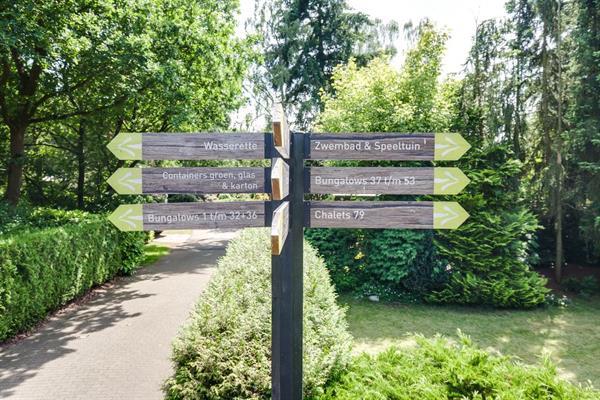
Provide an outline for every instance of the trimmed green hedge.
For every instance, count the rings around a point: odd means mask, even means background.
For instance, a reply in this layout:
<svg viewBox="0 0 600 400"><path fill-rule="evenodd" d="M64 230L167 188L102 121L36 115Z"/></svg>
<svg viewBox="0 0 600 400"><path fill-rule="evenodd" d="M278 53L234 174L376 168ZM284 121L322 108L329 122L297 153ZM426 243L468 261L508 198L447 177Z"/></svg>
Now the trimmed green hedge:
<svg viewBox="0 0 600 400"><path fill-rule="evenodd" d="M325 395L318 397L319 400L347 400L364 399L377 400L398 399L407 400L418 399L422 400L487 399L518 400L524 399L535 400L583 400L600 399L600 393L594 391L590 388L582 388L568 383L557 376L555 367L547 361L541 366L526 366L508 357L491 355L484 351L475 347L467 337L461 337L461 343L453 344L442 338L429 340L419 337L417 348L403 349L391 348L375 356L363 354L355 358L348 370L329 386Z"/></svg>
<svg viewBox="0 0 600 400"><path fill-rule="evenodd" d="M217 272L204 292L190 320L174 344L172 357L175 365L175 374L164 384L167 399L270 399L271 303L271 260L268 231L244 230L241 236L231 242L224 257L219 260ZM323 262L309 244L305 243L304 265L304 388L306 396L319 394L327 381L345 366L349 358L351 342L347 329L344 312L336 305L336 296Z"/></svg>
<svg viewBox="0 0 600 400"><path fill-rule="evenodd" d="M69 224L59 227L19 231L0 239L0 342L32 327L46 316L50 312L81 295L94 286L103 283L119 273L126 274L131 273L138 265L144 254L144 233L128 233L120 232L102 218L86 216L76 224Z"/></svg>

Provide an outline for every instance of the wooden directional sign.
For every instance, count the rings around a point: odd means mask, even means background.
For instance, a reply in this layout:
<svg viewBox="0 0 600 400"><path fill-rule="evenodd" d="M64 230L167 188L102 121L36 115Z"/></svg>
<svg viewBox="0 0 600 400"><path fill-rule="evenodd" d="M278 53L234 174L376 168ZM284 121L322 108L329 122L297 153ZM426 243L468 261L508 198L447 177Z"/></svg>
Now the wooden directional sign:
<svg viewBox="0 0 600 400"><path fill-rule="evenodd" d="M199 194L218 193L265 193L268 187L266 180L267 173L265 168L256 167L238 168L221 168L200 167L196 168L119 168L107 181L118 194L151 194L174 193L195 193Z"/></svg>
<svg viewBox="0 0 600 400"><path fill-rule="evenodd" d="M281 103L276 103L273 108L272 116L273 120L272 124L273 128L273 139L275 148L283 158L288 159L290 155L290 133L283 107Z"/></svg>
<svg viewBox="0 0 600 400"><path fill-rule="evenodd" d="M324 228L377 228L400 229L456 229L468 218L468 214L457 202L408 202L386 201L369 202L341 201L331 202L311 201L307 203L308 213L305 223L307 227Z"/></svg>
<svg viewBox="0 0 600 400"><path fill-rule="evenodd" d="M107 146L116 157L122 160L203 160L226 159L262 159L267 158L264 133L123 133L116 136Z"/></svg>
<svg viewBox="0 0 600 400"><path fill-rule="evenodd" d="M284 162L280 157L274 160L271 170L271 176L272 198L274 200L281 200L288 196L289 192L289 168L288 164Z"/></svg>
<svg viewBox="0 0 600 400"><path fill-rule="evenodd" d="M431 167L417 168L387 167L371 167L349 168L327 167L309 167L308 192L320 194L438 194L457 194L469 183L469 179L465 176L459 168L435 168Z"/></svg>
<svg viewBox="0 0 600 400"><path fill-rule="evenodd" d="M344 133L336 134L314 133L309 135L307 148L305 150L307 159L328 160L458 160L471 146L457 133L361 133Z"/></svg>
<svg viewBox="0 0 600 400"><path fill-rule="evenodd" d="M281 204L273 213L271 228L271 243L272 255L280 255L289 231L289 202L286 201Z"/></svg>
<svg viewBox="0 0 600 400"><path fill-rule="evenodd" d="M265 202L253 202L175 203L158 203L127 205L121 205L109 216L109 220L121 231L140 231L186 229L242 228L247 227L265 227Z"/></svg>

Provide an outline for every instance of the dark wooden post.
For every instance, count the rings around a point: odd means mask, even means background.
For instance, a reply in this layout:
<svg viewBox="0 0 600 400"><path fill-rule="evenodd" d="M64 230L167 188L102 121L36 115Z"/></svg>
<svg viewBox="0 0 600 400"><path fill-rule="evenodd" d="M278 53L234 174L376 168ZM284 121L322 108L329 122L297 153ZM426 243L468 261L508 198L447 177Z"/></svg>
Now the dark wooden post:
<svg viewBox="0 0 600 400"><path fill-rule="evenodd" d="M292 133L289 165L290 191L289 195L290 211L290 216L288 237L283 244L281 254L272 256L272 400L302 400L303 352L303 223L304 218L303 201L304 196L303 167L304 135L300 133Z"/></svg>

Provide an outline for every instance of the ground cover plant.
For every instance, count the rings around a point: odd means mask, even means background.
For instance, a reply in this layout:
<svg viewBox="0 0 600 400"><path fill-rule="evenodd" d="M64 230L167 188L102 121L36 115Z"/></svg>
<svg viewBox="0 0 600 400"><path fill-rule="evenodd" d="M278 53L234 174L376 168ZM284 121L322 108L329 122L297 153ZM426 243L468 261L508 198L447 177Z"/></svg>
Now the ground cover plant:
<svg viewBox="0 0 600 400"><path fill-rule="evenodd" d="M414 303L376 303L343 296L339 302L347 308L347 319L354 342L354 354L365 352L373 354L383 351L391 345L405 350L414 347L416 334L431 337L440 334L449 338L455 338L458 329L470 337L477 346L494 354L512 355L528 365L538 364L545 356L556 366L560 376L576 384L586 384L589 380L595 388L600 388L600 366L597 361L600 357L600 297L576 298L566 307L547 307L530 310L502 310L480 307L438 306Z"/></svg>
<svg viewBox="0 0 600 400"><path fill-rule="evenodd" d="M175 342L172 355L175 371L164 387L167 399L270 399L271 309L271 290L270 277L271 269L270 238L267 230L247 229L229 244L226 255L218 261L218 269L204 292L184 329ZM343 310L336 304L336 296L324 263L309 244L305 242L304 263L304 388L306 397L320 394L325 383L345 366L350 356L350 337L348 333Z"/></svg>
<svg viewBox="0 0 600 400"><path fill-rule="evenodd" d="M478 348L465 336L461 336L458 343L453 343L443 338L426 339L422 337L417 337L417 348L399 350L393 347L375 356L363 354L355 358L349 368L336 381L329 385L326 394L319 400L353 400L358 399L379 400L398 399L409 400L413 399L432 400L457 399L492 399L515 400L519 399L542 400L583 400L600 398L600 394L588 388L578 387L558 378L554 368L548 361L537 367L530 367L508 357L492 355Z"/></svg>

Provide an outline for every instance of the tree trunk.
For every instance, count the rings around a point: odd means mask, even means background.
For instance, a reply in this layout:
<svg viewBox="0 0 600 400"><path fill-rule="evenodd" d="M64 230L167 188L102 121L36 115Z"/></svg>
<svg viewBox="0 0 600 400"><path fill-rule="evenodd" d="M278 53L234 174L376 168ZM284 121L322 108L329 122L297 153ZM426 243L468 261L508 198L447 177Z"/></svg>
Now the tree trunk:
<svg viewBox="0 0 600 400"><path fill-rule="evenodd" d="M82 121L79 125L77 144L77 159L78 171L77 188L76 192L77 196L77 208L83 210L85 206L84 198L85 172L85 154L84 150L85 146L85 129Z"/></svg>
<svg viewBox="0 0 600 400"><path fill-rule="evenodd" d="M557 65L558 93L557 112L556 147L556 184L555 199L556 203L555 207L556 213L555 224L556 246L556 264L555 275L557 282L561 283L562 275L562 269L564 261L563 236L563 214L562 201L564 178L563 174L562 153L562 133L563 127L562 123L563 113L562 105L563 97L562 65L561 40L562 29L561 22L561 3L559 0L557 11L557 30L556 34L557 50Z"/></svg>
<svg viewBox="0 0 600 400"><path fill-rule="evenodd" d="M25 133L28 125L24 123L16 123L9 126L10 132L10 158L8 164L8 176L7 187L5 195L6 200L13 206L17 205L21 196L21 189L23 177L23 169L25 153Z"/></svg>
<svg viewBox="0 0 600 400"><path fill-rule="evenodd" d="M555 278L558 283L560 283L562 279L562 268L564 261L563 238L563 220L562 197L562 186L563 182L562 171L562 157L561 150L557 148L556 157L556 167L557 171L555 195L556 206L555 227L555 241L556 245L555 250Z"/></svg>

